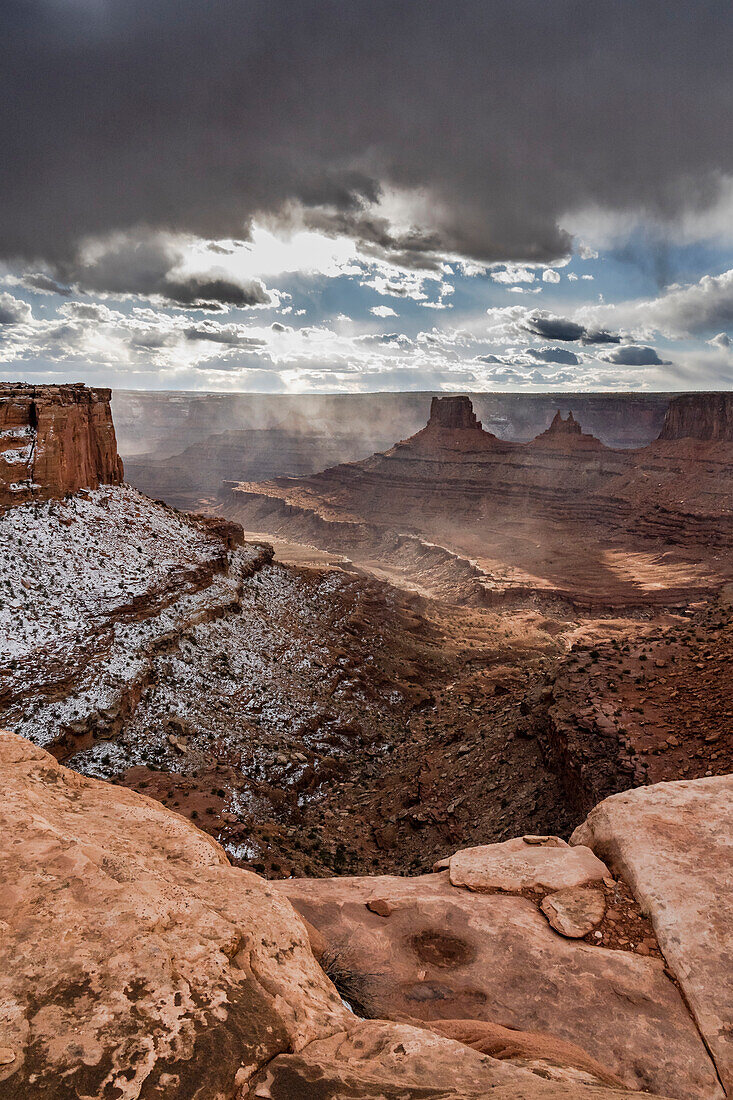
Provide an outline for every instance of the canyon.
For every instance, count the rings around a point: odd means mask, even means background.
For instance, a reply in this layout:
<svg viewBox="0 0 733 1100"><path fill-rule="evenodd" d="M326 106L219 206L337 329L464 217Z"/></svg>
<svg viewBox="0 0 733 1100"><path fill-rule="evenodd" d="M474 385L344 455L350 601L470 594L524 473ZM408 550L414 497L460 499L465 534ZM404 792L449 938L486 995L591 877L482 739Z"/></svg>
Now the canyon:
<svg viewBox="0 0 733 1100"><path fill-rule="evenodd" d="M656 605L669 608L712 593L731 577L730 540L733 529L733 450L723 430L713 439L705 422L697 435L670 440L679 398L671 402L661 437L640 450L614 450L558 412L547 429L527 444L503 440L482 428L467 397L434 398L427 426L394 447L360 462L343 464L311 476L235 485L223 510L246 526L348 552L354 561L432 595L484 606L531 601L606 610Z"/></svg>
<svg viewBox="0 0 733 1100"><path fill-rule="evenodd" d="M732 1091L730 956L733 584L733 399L728 395L587 395L584 401L511 395L367 395L356 417L357 398L300 400L122 394L125 471L117 454L109 391L5 384L0 399L5 464L0 453L0 729L3 875L0 1018L0 1096L313 1100L504 1097L577 1100L637 1094L720 1100ZM411 434L395 445L396 429L407 409Z"/></svg>
<svg viewBox="0 0 733 1100"><path fill-rule="evenodd" d="M262 480L281 475L307 475L339 463L355 461L388 449L395 441L420 430L433 393L387 393L342 395L305 395L150 393L115 390L112 401L121 452L125 460L128 480L148 495L185 509L204 507L227 497L224 482ZM671 394L578 394L566 396L586 426L611 447L639 447L655 439L662 427ZM470 394L479 415L490 430L510 441L528 441L544 429L554 414L558 403L552 394Z"/></svg>

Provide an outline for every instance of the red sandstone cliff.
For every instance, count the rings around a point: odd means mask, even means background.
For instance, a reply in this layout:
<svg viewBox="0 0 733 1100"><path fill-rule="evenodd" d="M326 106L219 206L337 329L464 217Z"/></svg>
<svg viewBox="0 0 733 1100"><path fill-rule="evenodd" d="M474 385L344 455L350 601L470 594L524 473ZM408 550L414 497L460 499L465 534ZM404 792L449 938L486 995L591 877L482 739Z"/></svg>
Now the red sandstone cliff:
<svg viewBox="0 0 733 1100"><path fill-rule="evenodd" d="M431 401L430 418L427 426L451 429L476 429L481 430L482 426L474 413L471 400L466 396L458 396L440 397L434 396Z"/></svg>
<svg viewBox="0 0 733 1100"><path fill-rule="evenodd" d="M476 452L511 450L518 445L500 439L483 428L481 422L474 413L472 402L468 396L451 396L441 397L433 396L431 403L429 420L424 428L387 451L386 457L407 452L435 457L447 454L456 456L456 460L465 461ZM365 461L379 460L385 456L378 454Z"/></svg>
<svg viewBox="0 0 733 1100"><path fill-rule="evenodd" d="M263 483L243 483L234 491L226 513L246 527L348 553L353 560L405 573L440 599L476 601L554 594L579 606L673 606L716 589L731 576L733 449L727 441L666 440L637 451L608 449L573 418L557 415L544 433L528 444L504 441L481 428L468 397L435 399L427 427L383 453L357 463L343 464L306 478L282 478Z"/></svg>
<svg viewBox="0 0 733 1100"><path fill-rule="evenodd" d="M90 389L82 384L50 386L36 386L20 383L0 383L0 509L33 499L58 498L83 488L96 488L101 484L120 484L123 477L122 462L118 455L110 407L111 390L105 389Z"/></svg>
<svg viewBox="0 0 733 1100"><path fill-rule="evenodd" d="M659 439L666 440L689 438L701 440L733 442L733 393L701 393L678 395L671 400Z"/></svg>

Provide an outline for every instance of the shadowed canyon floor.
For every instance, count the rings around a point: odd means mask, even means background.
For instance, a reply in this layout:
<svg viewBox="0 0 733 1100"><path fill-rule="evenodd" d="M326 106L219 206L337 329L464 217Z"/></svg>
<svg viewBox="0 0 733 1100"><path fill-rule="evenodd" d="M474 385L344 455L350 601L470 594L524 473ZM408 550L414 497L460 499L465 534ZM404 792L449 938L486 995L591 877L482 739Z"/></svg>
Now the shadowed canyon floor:
<svg viewBox="0 0 733 1100"><path fill-rule="evenodd" d="M556 775L547 767L520 711L525 695L559 646L554 625L529 611L504 624L497 615L431 603L336 566L306 570L271 563L268 549L250 545L229 550L208 529L127 489L112 487L78 500L22 506L4 518L5 553L23 564L22 573L7 571L9 630L3 642L2 715L5 724L47 746L58 758L85 772L143 790L193 818L222 841L233 856L271 874L430 866L449 843L525 830L567 832L574 822ZM40 540L45 546L43 562L34 551ZM33 546L27 537L29 523L37 532Z"/></svg>
<svg viewBox="0 0 733 1100"><path fill-rule="evenodd" d="M359 520L340 552L292 541L293 530L313 534L313 519L290 505L271 522L291 536L277 544L277 561L263 541L241 545L234 526L189 517L123 486L13 509L3 519L7 631L0 674L0 707L4 724L35 739L78 770L144 791L191 818L221 841L234 859L270 875L425 870L451 846L534 832L567 834L598 800L618 790L661 779L723 774L733 767L729 693L730 602L723 584L732 562L724 541L727 506L703 517L709 540L704 553L667 535L644 536L644 552L612 547L587 523L581 541L570 539L567 525L531 515L547 506L526 495L531 486L586 499L581 486L632 477L642 452L609 452L572 419L558 416L535 445L505 444L482 430L466 399L434 401L432 425L395 451L398 471L408 454L409 488L431 486L406 510L405 486L393 476L379 491L381 557L374 557L373 523ZM479 541L490 515L504 563L533 558L534 576L492 572L444 545ZM344 484L326 507L338 513L340 500L375 510L378 484L394 464L388 454L344 469L342 479L364 468L368 480ZM503 528L494 482L509 457L524 510L508 528L525 528L523 539ZM311 479L273 483L283 499L332 488L338 469ZM261 518L262 501L250 491L232 494L232 511ZM400 534L395 518L401 510L432 537ZM685 431L682 410L667 434ZM698 512L707 482L695 479ZM464 531L447 512L477 524ZM355 526L338 518L325 527ZM260 488L269 508L271 486ZM683 440L684 455L699 445ZM732 445L716 441L720 456Z"/></svg>

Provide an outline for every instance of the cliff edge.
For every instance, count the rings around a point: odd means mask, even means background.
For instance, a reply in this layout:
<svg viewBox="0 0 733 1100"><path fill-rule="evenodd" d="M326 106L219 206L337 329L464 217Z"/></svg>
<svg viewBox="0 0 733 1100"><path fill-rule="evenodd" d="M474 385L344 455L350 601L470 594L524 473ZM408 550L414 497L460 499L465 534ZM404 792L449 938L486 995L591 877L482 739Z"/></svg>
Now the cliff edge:
<svg viewBox="0 0 733 1100"><path fill-rule="evenodd" d="M454 1100L620 1100L637 1096L622 1080L642 1078L647 1088L666 1078L675 1080L672 1096L716 1100L723 1096L706 1049L675 988L658 962L569 941L551 929L525 898L485 896L452 884L453 870L421 879L390 879L391 890L418 891L408 930L407 974L413 974L410 1022L361 1018L350 1011L313 957L309 930L279 886L230 865L221 847L180 815L139 794L76 774L21 737L0 732L0 773L4 794L0 815L0 868L8 887L0 900L0 995L4 1007L0 1068L0 1100L69 1100L81 1096L174 1100L363 1098L434 1096ZM493 1001L487 997L473 1020L423 1019L419 1007L460 977L477 948L470 942L489 925L475 918L492 905L501 934L520 937L526 925L561 952L584 960L585 993L609 991L612 1006L596 1038L584 1021L581 1036L621 1064L622 1079L561 1034L562 1020L550 1035L492 1026ZM376 953L387 948L398 913L382 918L363 904L385 880L321 880L328 890L360 888L362 896L348 908L353 918L378 922L371 934ZM566 980L578 985L578 966L559 967L547 980L548 953L523 973L516 989L531 988L550 1013ZM466 913L451 937L434 925L451 907L426 897L426 878ZM503 855L504 845L479 850L479 871ZM576 855L561 843L548 850L564 868ZM586 850L585 857L604 875L607 869ZM532 852L546 863L548 849Z"/></svg>
<svg viewBox="0 0 733 1100"><path fill-rule="evenodd" d="M700 393L679 395L671 399L659 440L674 440L686 438L709 441L733 442L733 393Z"/></svg>
<svg viewBox="0 0 733 1100"><path fill-rule="evenodd" d="M110 407L111 391L107 389L90 389L83 384L36 386L23 383L0 383L0 510L31 500L61 498L82 488L95 489L102 484L121 484L123 477L123 466L118 454Z"/></svg>

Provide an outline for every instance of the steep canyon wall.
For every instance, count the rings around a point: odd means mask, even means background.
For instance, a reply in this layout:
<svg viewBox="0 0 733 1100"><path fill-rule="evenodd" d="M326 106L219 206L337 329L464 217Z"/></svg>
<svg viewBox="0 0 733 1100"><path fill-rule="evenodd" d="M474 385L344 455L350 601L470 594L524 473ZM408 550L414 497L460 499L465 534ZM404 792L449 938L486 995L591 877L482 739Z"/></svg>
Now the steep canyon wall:
<svg viewBox="0 0 733 1100"><path fill-rule="evenodd" d="M111 391L107 389L90 389L82 384L51 386L36 386L20 383L0 383L0 510L33 499L59 498L83 488L95 489L101 484L120 484L123 477L123 466L118 454L110 405Z"/></svg>

